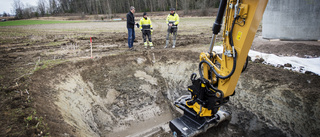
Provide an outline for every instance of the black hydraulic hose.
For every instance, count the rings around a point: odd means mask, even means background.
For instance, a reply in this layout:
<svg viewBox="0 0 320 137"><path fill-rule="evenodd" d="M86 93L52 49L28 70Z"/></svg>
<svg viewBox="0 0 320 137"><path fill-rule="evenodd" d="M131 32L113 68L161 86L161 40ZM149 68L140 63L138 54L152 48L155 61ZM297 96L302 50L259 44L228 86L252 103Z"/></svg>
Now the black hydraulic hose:
<svg viewBox="0 0 320 137"><path fill-rule="evenodd" d="M209 65L211 71L213 71L218 78L225 79L230 78L233 74L235 70L236 66L236 59L237 53L235 50L235 56L233 62L233 68L231 72L226 76L221 76L208 61L204 60L199 63L199 71L200 77L204 78L203 77L202 71L201 67L203 63L205 63Z"/></svg>
<svg viewBox="0 0 320 137"><path fill-rule="evenodd" d="M211 71L215 71L214 68L208 61L204 60L200 62L199 65L199 73L201 78L205 77L203 76L201 67L203 63L207 63L205 64L209 65Z"/></svg>
<svg viewBox="0 0 320 137"><path fill-rule="evenodd" d="M229 40L229 44L232 46L230 47L234 47L233 39L232 34L235 23L235 21L239 18L237 17L235 18L234 18L231 29L230 33L229 31L229 37L230 35Z"/></svg>
<svg viewBox="0 0 320 137"><path fill-rule="evenodd" d="M235 23L235 21L239 18L237 17L235 18L234 18L231 29L230 33L229 37L230 35L229 39L229 43L234 50L233 64L233 68L229 75L228 74L229 77L228 78L232 76L236 68L237 60L236 62L237 58L237 52L234 48L233 38L232 34Z"/></svg>
<svg viewBox="0 0 320 137"><path fill-rule="evenodd" d="M242 70L243 73L246 69L248 65L249 60L249 56L248 58L247 56L246 61Z"/></svg>
<svg viewBox="0 0 320 137"><path fill-rule="evenodd" d="M202 64L205 63L209 65L211 70L213 71L218 78L225 79L230 78L233 74L236 68L237 60L236 62L237 56L237 52L238 51L234 50L233 65L232 71L226 76L222 76L218 73L216 71L214 68L208 61L204 60L200 62L199 67L199 71L200 77L204 77L203 76L201 69ZM232 25L231 30L229 34L230 38L229 36L229 43L233 49L234 49L234 46L232 34L235 23L235 21L236 21L238 17L234 18Z"/></svg>

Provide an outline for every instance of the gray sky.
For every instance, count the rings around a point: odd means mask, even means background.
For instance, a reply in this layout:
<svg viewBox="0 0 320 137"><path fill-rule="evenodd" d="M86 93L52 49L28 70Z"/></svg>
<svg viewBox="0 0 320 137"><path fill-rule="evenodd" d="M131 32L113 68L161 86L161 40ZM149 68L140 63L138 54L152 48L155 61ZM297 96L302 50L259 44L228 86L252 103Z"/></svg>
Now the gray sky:
<svg viewBox="0 0 320 137"><path fill-rule="evenodd" d="M13 6L12 6L14 2L14 0L0 0L0 14L3 14L3 12L10 13L10 14L14 14L13 11ZM37 6L37 4L38 0L20 0L20 3L21 1L24 5L25 7L28 3L28 5Z"/></svg>

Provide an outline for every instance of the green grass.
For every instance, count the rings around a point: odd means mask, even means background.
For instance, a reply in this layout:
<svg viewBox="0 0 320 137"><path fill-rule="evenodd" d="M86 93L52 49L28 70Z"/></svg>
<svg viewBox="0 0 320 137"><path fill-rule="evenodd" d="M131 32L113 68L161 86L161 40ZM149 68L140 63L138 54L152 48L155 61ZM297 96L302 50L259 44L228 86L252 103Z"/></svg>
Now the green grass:
<svg viewBox="0 0 320 137"><path fill-rule="evenodd" d="M53 66L56 65L66 62L66 60L57 59L55 60L48 60L42 61L42 65L41 66L37 65L36 66L32 71L32 73L33 73L39 70L48 68Z"/></svg>
<svg viewBox="0 0 320 137"><path fill-rule="evenodd" d="M29 25L45 24L50 24L65 23L75 23L86 22L84 21L60 21L44 20L18 20L16 21L12 21L0 22L0 26L14 26Z"/></svg>

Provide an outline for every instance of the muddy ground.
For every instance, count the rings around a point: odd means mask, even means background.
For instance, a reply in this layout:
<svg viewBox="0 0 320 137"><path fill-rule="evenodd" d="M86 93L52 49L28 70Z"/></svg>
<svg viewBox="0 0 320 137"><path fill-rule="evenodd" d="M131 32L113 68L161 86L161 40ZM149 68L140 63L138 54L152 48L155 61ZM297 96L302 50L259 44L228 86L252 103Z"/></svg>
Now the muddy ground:
<svg viewBox="0 0 320 137"><path fill-rule="evenodd" d="M197 72L199 52L208 50L212 32L211 28L214 20L210 17L182 17L178 33L177 49L163 49L165 43L166 27L161 15L153 20L154 31L153 38L155 49L144 49L141 34L136 28L136 51L129 51L127 45L127 34L124 21L114 22L94 22L6 27L1 27L0 50L0 62L1 68L0 77L1 119L0 136L171 136L168 127L168 121L180 115L172 104L175 99L182 95L187 93L186 87L191 84L189 78L192 72ZM235 95L224 109L232 112L232 120L212 129L199 136L320 136L319 89L320 76L313 74L303 74L250 61L247 71L242 74L238 83ZM315 57L320 57L320 43L315 41L270 41L256 38L253 43L252 50L284 56ZM90 37L93 37L93 59L90 58ZM218 44L222 36L218 36Z"/></svg>

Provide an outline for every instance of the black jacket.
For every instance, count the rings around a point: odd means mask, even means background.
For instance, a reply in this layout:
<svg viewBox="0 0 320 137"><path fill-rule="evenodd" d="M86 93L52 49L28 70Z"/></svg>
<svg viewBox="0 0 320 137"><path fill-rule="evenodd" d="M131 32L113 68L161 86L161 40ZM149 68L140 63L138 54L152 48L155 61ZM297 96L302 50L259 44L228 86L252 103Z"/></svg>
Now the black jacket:
<svg viewBox="0 0 320 137"><path fill-rule="evenodd" d="M134 16L132 12L130 11L129 11L126 17L127 17L127 28L134 28L135 22Z"/></svg>

